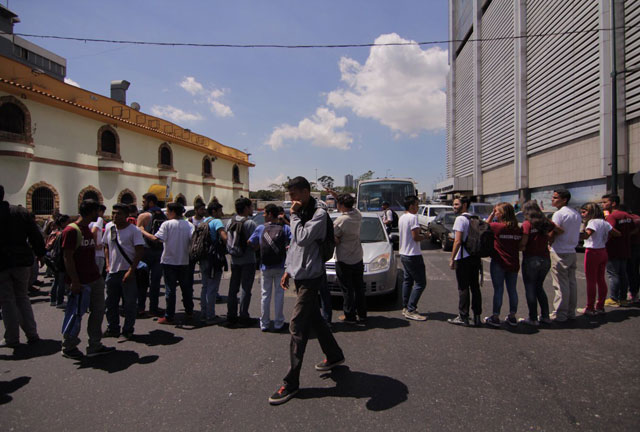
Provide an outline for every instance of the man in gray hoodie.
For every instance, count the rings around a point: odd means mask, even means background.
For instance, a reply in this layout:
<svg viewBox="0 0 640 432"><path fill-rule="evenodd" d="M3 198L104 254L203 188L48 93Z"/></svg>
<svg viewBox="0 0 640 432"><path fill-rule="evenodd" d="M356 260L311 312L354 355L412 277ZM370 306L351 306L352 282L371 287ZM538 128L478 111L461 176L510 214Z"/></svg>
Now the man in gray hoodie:
<svg viewBox="0 0 640 432"><path fill-rule="evenodd" d="M327 371L344 362L344 355L327 324L320 314L318 293L325 269L320 247L326 236L328 219L327 213L310 194L310 184L304 177L296 177L289 182L288 189L292 200L290 225L291 231L291 240L285 264L285 272L280 283L283 289L288 289L292 278L297 296L290 324L291 341L290 346L290 368L282 386L269 398L269 404L276 405L285 403L297 393L299 388L299 379L303 358L310 332L314 330L326 359L314 366L317 371Z"/></svg>

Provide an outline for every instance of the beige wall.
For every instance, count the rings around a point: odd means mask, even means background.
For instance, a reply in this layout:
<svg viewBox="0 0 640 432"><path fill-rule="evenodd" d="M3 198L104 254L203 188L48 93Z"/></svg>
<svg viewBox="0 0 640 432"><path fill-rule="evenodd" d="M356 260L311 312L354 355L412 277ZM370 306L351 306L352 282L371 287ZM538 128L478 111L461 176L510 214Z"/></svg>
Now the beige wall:
<svg viewBox="0 0 640 432"><path fill-rule="evenodd" d="M628 134L627 132L629 147L629 171L632 175L640 170L640 117L628 122Z"/></svg>
<svg viewBox="0 0 640 432"><path fill-rule="evenodd" d="M516 187L515 182L515 172L513 163L512 163L487 171L483 172L483 195L489 195L497 193L513 191Z"/></svg>
<svg viewBox="0 0 640 432"><path fill-rule="evenodd" d="M109 207L116 202L120 193L125 189L129 189L135 193L138 205L151 185L166 183L159 178L158 159L158 147L165 141L121 128L114 128L119 136L123 173L97 170L99 156L96 155L98 130L106 124L98 121L26 99L22 99L31 114L34 145L32 160L21 157L4 156L0 158L0 170L7 200L13 204L25 205L27 192L33 184L43 181L53 186L60 195L60 208L63 213L76 213L78 195L84 187L93 186L102 193L105 205ZM174 177L172 189L173 197L183 193L187 200L187 205L192 205L195 197L199 195L207 202L215 195L225 207L225 212L232 212L234 199L241 195L248 196L248 167L239 164L241 185L234 185L232 181L233 162L220 158L211 163L215 186L203 184L202 161L206 153L170 143L173 155ZM2 144L1 148L9 148L7 144ZM0 96L7 94L0 91ZM143 175L132 175L125 172Z"/></svg>
<svg viewBox="0 0 640 432"><path fill-rule="evenodd" d="M601 178L600 167L601 157L599 136L595 135L590 137L578 140L566 145L533 155L529 157L529 187L534 188L565 183Z"/></svg>

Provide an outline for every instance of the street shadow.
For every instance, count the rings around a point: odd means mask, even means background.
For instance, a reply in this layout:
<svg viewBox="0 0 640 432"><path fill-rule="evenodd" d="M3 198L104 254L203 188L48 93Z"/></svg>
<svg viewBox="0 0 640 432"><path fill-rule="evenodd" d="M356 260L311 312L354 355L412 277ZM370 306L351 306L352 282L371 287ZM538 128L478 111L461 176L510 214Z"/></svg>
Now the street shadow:
<svg viewBox="0 0 640 432"><path fill-rule="evenodd" d="M540 328L546 330L582 329L589 330L598 328L609 323L619 323L635 317L640 317L640 309L636 308L621 308L607 311L606 314L593 316L583 315L579 316L574 320L567 321L563 323L555 323L548 325L541 326Z"/></svg>
<svg viewBox="0 0 640 432"><path fill-rule="evenodd" d="M12 361L19 360L26 360L34 358L47 356L59 353L61 349L61 342L57 340L46 339L42 339L33 345L21 344L14 348L12 355L0 355L0 360Z"/></svg>
<svg viewBox="0 0 640 432"><path fill-rule="evenodd" d="M115 373L123 371L135 364L151 364L158 360L159 356L155 355L140 357L139 354L134 351L117 350L111 353L96 357L84 357L80 360L74 363L74 364L78 365L78 369L85 369L89 368L101 370L111 373Z"/></svg>
<svg viewBox="0 0 640 432"><path fill-rule="evenodd" d="M376 329L380 329L387 330L407 327L411 326L407 319L403 318L388 317L382 316L374 316L368 315L366 324L349 324L338 321L332 324L332 328L333 332L358 332Z"/></svg>
<svg viewBox="0 0 640 432"><path fill-rule="evenodd" d="M399 380L386 376L351 371L348 366L339 366L334 368L328 373L321 375L322 379L331 379L336 383L335 387L327 388L302 388L296 396L300 399L314 399L328 397L351 397L359 399L367 399L366 408L371 411L382 411L390 409L406 401L409 393L407 386Z"/></svg>
<svg viewBox="0 0 640 432"><path fill-rule="evenodd" d="M32 297L30 298L30 302L33 306L33 304L43 303L47 302L48 304L50 301L50 297L47 295L43 297Z"/></svg>
<svg viewBox="0 0 640 432"><path fill-rule="evenodd" d="M183 340L183 337L179 336L167 331L163 330L153 330L146 334L136 334L129 340L132 342L144 344L150 347L155 346L164 346L177 344Z"/></svg>
<svg viewBox="0 0 640 432"><path fill-rule="evenodd" d="M25 376L21 376L23 377L16 378L10 381L0 381L0 405L6 404L12 401L14 399L10 394L15 392L26 385L31 381L31 377Z"/></svg>
<svg viewBox="0 0 640 432"><path fill-rule="evenodd" d="M427 319L433 321L441 321L445 322L449 319L455 318L458 314L454 314L445 312L429 312L431 313L426 313Z"/></svg>

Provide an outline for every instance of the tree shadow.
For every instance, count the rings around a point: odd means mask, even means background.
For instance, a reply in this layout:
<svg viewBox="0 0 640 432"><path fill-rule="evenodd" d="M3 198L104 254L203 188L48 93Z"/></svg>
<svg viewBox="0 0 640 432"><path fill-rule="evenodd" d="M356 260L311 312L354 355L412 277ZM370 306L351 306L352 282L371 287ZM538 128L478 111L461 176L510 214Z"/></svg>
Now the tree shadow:
<svg viewBox="0 0 640 432"><path fill-rule="evenodd" d="M328 373L321 375L322 379L331 379L336 383L335 387L327 388L301 388L296 397L303 399L313 399L327 397L351 397L359 399L367 399L366 408L372 411L383 411L394 407L407 400L409 391L404 383L391 377L351 371L348 366L339 366L334 368Z"/></svg>
<svg viewBox="0 0 640 432"><path fill-rule="evenodd" d="M0 381L0 405L9 403L14 399L10 394L15 392L29 383L32 378L27 376L23 376L14 379L10 381Z"/></svg>
<svg viewBox="0 0 640 432"><path fill-rule="evenodd" d="M61 348L61 341L46 339L42 339L35 344L31 345L19 344L14 350L12 355L0 355L0 360L5 360L9 361L18 360L26 360L34 358L47 356L59 353Z"/></svg>
<svg viewBox="0 0 640 432"><path fill-rule="evenodd" d="M374 316L368 315L366 324L363 325L359 324L349 324L338 321L332 324L332 328L333 332L357 332L375 329L382 329L386 330L409 327L410 323L404 318L400 318L380 316Z"/></svg>
<svg viewBox="0 0 640 432"><path fill-rule="evenodd" d="M159 356L155 355L140 357L139 354L134 351L117 350L112 353L96 357L84 357L75 363L79 369L93 368L105 371L109 373L115 373L123 371L135 364L150 364L158 360Z"/></svg>
<svg viewBox="0 0 640 432"><path fill-rule="evenodd" d="M173 345L178 343L182 341L184 337L177 336L170 332L163 330L151 330L148 334L138 335L134 335L130 340L130 341L144 344L148 346L160 346Z"/></svg>

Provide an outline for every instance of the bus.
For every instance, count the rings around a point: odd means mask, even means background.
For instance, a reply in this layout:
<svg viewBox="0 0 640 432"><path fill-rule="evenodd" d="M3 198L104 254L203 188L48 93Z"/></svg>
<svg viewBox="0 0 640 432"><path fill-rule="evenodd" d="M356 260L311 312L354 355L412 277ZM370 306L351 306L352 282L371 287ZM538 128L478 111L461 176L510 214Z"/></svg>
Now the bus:
<svg viewBox="0 0 640 432"><path fill-rule="evenodd" d="M405 178L383 178L379 179L364 180L359 182L357 192L357 207L360 211L377 212L382 212L382 203L386 201L394 211L405 211L404 204L404 198L409 195L417 195L416 183L413 179Z"/></svg>

